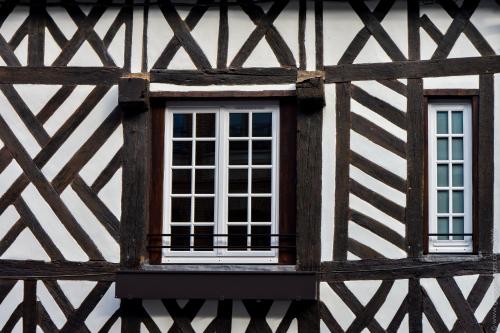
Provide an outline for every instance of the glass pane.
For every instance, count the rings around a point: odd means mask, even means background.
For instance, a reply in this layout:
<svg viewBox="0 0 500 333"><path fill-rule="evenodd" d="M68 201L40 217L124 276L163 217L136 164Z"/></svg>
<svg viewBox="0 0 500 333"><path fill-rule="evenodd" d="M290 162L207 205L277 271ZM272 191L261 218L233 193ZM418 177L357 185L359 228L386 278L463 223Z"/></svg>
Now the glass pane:
<svg viewBox="0 0 500 333"><path fill-rule="evenodd" d="M439 217L437 223L437 233L440 234L448 234L449 232L449 222L447 217ZM449 236L438 236L438 240L448 240L449 238Z"/></svg>
<svg viewBox="0 0 500 333"><path fill-rule="evenodd" d="M188 226L172 226L171 229L171 250L176 251L189 251L190 243L190 227Z"/></svg>
<svg viewBox="0 0 500 333"><path fill-rule="evenodd" d="M272 137L272 113L252 113L252 137Z"/></svg>
<svg viewBox="0 0 500 333"><path fill-rule="evenodd" d="M463 132L463 115L462 111L453 111L452 114L452 133L457 134L462 134Z"/></svg>
<svg viewBox="0 0 500 333"><path fill-rule="evenodd" d="M440 160L447 160L448 158L448 139L446 138L438 138L437 141L437 159Z"/></svg>
<svg viewBox="0 0 500 333"><path fill-rule="evenodd" d="M229 251L234 250L246 250L247 246L247 227L245 226L228 226L228 249Z"/></svg>
<svg viewBox="0 0 500 333"><path fill-rule="evenodd" d="M232 165L247 165L248 163L248 141L230 141L229 146L229 164Z"/></svg>
<svg viewBox="0 0 500 333"><path fill-rule="evenodd" d="M215 118L217 116L213 113L198 113L196 116L196 136L199 137L215 137Z"/></svg>
<svg viewBox="0 0 500 333"><path fill-rule="evenodd" d="M452 167L452 185L455 186L460 187L458 186L463 186L464 182L463 183L464 176L464 172L463 165L459 164L454 164Z"/></svg>
<svg viewBox="0 0 500 333"><path fill-rule="evenodd" d="M252 193L271 193L271 169L253 169L252 172Z"/></svg>
<svg viewBox="0 0 500 333"><path fill-rule="evenodd" d="M214 192L214 170L212 169L208 170L204 169L199 169L195 171L195 193L200 194L213 194Z"/></svg>
<svg viewBox="0 0 500 333"><path fill-rule="evenodd" d="M454 234L463 234L464 232L464 218L460 217L454 217L453 219L453 223L452 225ZM461 236L453 236L453 240L464 240L464 236L463 235Z"/></svg>
<svg viewBox="0 0 500 333"><path fill-rule="evenodd" d="M191 204L191 198L172 198L171 201L171 221L174 222L189 222L190 220Z"/></svg>
<svg viewBox="0 0 500 333"><path fill-rule="evenodd" d="M251 241L252 251L265 250L270 250L271 238L271 227L269 226L252 226L251 229Z"/></svg>
<svg viewBox="0 0 500 333"><path fill-rule="evenodd" d="M463 191L453 191L452 197L453 213L463 213L464 211L464 195Z"/></svg>
<svg viewBox="0 0 500 333"><path fill-rule="evenodd" d="M245 197L229 197L228 200L228 222L246 222L247 220L247 198Z"/></svg>
<svg viewBox="0 0 500 333"><path fill-rule="evenodd" d="M440 164L442 165L437 165L437 186L440 187L444 187L448 186L448 165L446 164Z"/></svg>
<svg viewBox="0 0 500 333"><path fill-rule="evenodd" d="M436 127L437 131L437 134L447 134L448 132L448 112L446 111L438 111L437 114L437 123Z"/></svg>
<svg viewBox="0 0 500 333"><path fill-rule="evenodd" d="M214 198L201 198L197 197L199 198L195 198L195 216L194 221L197 222L214 222Z"/></svg>
<svg viewBox="0 0 500 333"><path fill-rule="evenodd" d="M453 138L452 141L452 156L453 160L463 160L463 139L461 138Z"/></svg>
<svg viewBox="0 0 500 333"><path fill-rule="evenodd" d="M174 166L178 166L191 165L192 157L192 144L189 140L189 142L182 141L182 142L178 141L174 141L172 145L172 150L173 158L172 165Z"/></svg>
<svg viewBox="0 0 500 333"><path fill-rule="evenodd" d="M197 142L196 143L196 165L214 165L215 163L215 142L211 141L212 142L203 141L199 141Z"/></svg>
<svg viewBox="0 0 500 333"><path fill-rule="evenodd" d="M248 191L248 170L246 169L230 169L229 172L229 180L228 189L229 193L247 193Z"/></svg>
<svg viewBox="0 0 500 333"><path fill-rule="evenodd" d="M174 125L173 136L174 138L183 137L192 137L192 114L174 114L173 117L173 127Z"/></svg>
<svg viewBox="0 0 500 333"><path fill-rule="evenodd" d="M172 171L172 193L175 194L190 194L191 192L191 169L183 169L181 170L175 169L173 170Z"/></svg>
<svg viewBox="0 0 500 333"><path fill-rule="evenodd" d="M214 241L213 232L213 226L198 226L194 227L194 250L197 251L209 251L213 250L213 239Z"/></svg>
<svg viewBox="0 0 500 333"><path fill-rule="evenodd" d="M252 203L251 218L252 222L271 222L271 198L252 197Z"/></svg>
<svg viewBox="0 0 500 333"><path fill-rule="evenodd" d="M230 137L244 137L248 136L248 118L249 114L247 113L231 113L230 116Z"/></svg>
<svg viewBox="0 0 500 333"><path fill-rule="evenodd" d="M449 211L449 192L447 191L438 191L437 202L438 200L438 213L448 213Z"/></svg>
<svg viewBox="0 0 500 333"><path fill-rule="evenodd" d="M252 144L252 163L255 165L270 165L272 164L271 153L271 141L253 141Z"/></svg>

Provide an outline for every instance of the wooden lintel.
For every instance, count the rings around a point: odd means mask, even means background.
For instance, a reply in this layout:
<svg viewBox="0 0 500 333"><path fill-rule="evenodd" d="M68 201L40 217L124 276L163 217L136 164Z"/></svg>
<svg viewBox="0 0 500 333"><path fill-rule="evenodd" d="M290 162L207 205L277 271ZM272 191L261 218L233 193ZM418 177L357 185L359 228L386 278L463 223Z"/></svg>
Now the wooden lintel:
<svg viewBox="0 0 500 333"><path fill-rule="evenodd" d="M297 71L296 91L298 104L301 111L312 111L321 110L325 105L325 98L324 81L325 73L322 71Z"/></svg>
<svg viewBox="0 0 500 333"><path fill-rule="evenodd" d="M120 78L119 83L119 103L122 109L126 112L144 112L149 110L149 79L144 76L134 76L128 75L128 76Z"/></svg>

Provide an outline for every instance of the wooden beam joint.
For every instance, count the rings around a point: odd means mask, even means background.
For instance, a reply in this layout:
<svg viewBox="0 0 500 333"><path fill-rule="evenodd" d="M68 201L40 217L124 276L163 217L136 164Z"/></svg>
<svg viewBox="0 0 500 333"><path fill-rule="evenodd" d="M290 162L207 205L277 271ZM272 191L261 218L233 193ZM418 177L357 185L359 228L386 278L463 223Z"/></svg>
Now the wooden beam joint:
<svg viewBox="0 0 500 333"><path fill-rule="evenodd" d="M119 81L119 104L124 112L130 113L134 113L147 112L149 109L149 79L146 77L136 76L121 77Z"/></svg>
<svg viewBox="0 0 500 333"><path fill-rule="evenodd" d="M325 105L325 94L324 85L325 73L322 71L298 71L297 74L296 87L296 91L299 110L303 112L305 111L309 112L322 110Z"/></svg>

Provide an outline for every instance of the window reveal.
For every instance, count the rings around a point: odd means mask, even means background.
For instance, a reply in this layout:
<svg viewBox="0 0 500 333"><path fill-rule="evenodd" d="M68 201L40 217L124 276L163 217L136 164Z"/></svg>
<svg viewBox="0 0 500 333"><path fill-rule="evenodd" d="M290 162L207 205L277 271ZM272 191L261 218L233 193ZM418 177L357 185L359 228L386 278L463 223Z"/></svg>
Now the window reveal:
<svg viewBox="0 0 500 333"><path fill-rule="evenodd" d="M186 261L186 257L215 258L215 262L232 260L229 257L253 257L248 261L265 262L277 262L278 228L277 217L278 189L278 107L273 105L253 107L227 106L208 107L168 107L166 113L165 139L164 230L170 236L164 240L166 261Z"/></svg>
<svg viewBox="0 0 500 333"><path fill-rule="evenodd" d="M446 252L472 252L473 247L472 222L472 115L470 103L430 103L429 108L428 146L429 194L429 252L441 253Z"/></svg>

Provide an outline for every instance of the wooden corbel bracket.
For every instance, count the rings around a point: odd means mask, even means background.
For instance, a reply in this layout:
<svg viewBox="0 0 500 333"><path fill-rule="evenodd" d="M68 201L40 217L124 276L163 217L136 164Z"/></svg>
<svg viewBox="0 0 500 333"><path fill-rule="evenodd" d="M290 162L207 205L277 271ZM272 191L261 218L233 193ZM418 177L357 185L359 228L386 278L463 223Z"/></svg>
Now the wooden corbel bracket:
<svg viewBox="0 0 500 333"><path fill-rule="evenodd" d="M325 73L322 71L297 71L296 92L299 110L304 111L316 111L321 110L325 105L325 98L324 83Z"/></svg>
<svg viewBox="0 0 500 333"><path fill-rule="evenodd" d="M145 75L140 74L140 75L129 74L128 76L119 78L119 91L118 102L123 111L127 113L137 113L146 112L150 109L149 96L149 78Z"/></svg>

